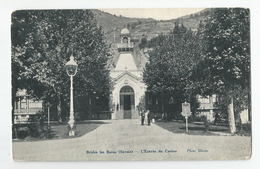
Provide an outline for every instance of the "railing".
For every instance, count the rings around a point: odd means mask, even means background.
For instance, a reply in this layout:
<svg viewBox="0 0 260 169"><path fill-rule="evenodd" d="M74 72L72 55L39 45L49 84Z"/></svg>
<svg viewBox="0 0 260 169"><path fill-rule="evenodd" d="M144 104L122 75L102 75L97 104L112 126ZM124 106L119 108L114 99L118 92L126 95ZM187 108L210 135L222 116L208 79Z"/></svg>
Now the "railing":
<svg viewBox="0 0 260 169"><path fill-rule="evenodd" d="M24 109L15 109L14 112L16 114L36 114L37 112L42 110L42 107L38 108L34 108Z"/></svg>
<svg viewBox="0 0 260 169"><path fill-rule="evenodd" d="M14 116L14 124L16 125L27 124L31 124L32 122L32 118L33 120L36 116L40 116L42 114L38 113L15 113Z"/></svg>
<svg viewBox="0 0 260 169"><path fill-rule="evenodd" d="M117 46L119 48L133 48L134 46L132 42L130 44L126 43L118 43Z"/></svg>

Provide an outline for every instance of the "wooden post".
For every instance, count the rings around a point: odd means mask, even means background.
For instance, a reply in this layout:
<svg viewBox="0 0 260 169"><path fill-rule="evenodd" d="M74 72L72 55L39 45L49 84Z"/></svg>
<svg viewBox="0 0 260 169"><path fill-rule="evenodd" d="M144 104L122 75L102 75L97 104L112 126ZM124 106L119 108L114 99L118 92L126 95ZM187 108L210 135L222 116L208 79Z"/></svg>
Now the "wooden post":
<svg viewBox="0 0 260 169"><path fill-rule="evenodd" d="M50 107L48 105L48 119L47 132L47 138L50 138L50 128L51 130L50 123L50 110L49 109Z"/></svg>
<svg viewBox="0 0 260 169"><path fill-rule="evenodd" d="M91 105L91 97L89 100L89 110L90 116L90 120L92 120Z"/></svg>
<svg viewBox="0 0 260 169"><path fill-rule="evenodd" d="M21 113L21 99L22 98L18 97L18 113Z"/></svg>
<svg viewBox="0 0 260 169"><path fill-rule="evenodd" d="M241 137L243 134L243 128L242 124L241 113L240 116L240 123L241 127L240 125L241 129L240 128Z"/></svg>
<svg viewBox="0 0 260 169"><path fill-rule="evenodd" d="M61 110L61 97L59 97L59 101L57 106L58 116L58 122L61 123L62 123L62 119Z"/></svg>
<svg viewBox="0 0 260 169"><path fill-rule="evenodd" d="M50 124L50 116L49 105L48 108L48 127Z"/></svg>
<svg viewBox="0 0 260 169"><path fill-rule="evenodd" d="M27 115L29 112L29 99L27 95L26 96L26 107Z"/></svg>
<svg viewBox="0 0 260 169"><path fill-rule="evenodd" d="M243 131L242 122L241 120L241 131L240 129L241 133L241 137L243 135Z"/></svg>
<svg viewBox="0 0 260 169"><path fill-rule="evenodd" d="M188 132L188 118L189 117L185 116L186 122L186 132Z"/></svg>

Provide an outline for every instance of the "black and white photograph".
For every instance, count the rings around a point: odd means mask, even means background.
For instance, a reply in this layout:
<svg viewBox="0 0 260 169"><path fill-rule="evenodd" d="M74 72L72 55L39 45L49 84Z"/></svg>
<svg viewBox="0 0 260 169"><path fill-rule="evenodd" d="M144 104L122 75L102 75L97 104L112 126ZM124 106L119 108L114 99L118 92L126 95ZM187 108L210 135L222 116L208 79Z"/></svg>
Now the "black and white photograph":
<svg viewBox="0 0 260 169"><path fill-rule="evenodd" d="M12 91L12 153L14 161L169 161L214 160L245 160L250 158L252 150L251 137L251 101L250 8L194 8L132 9L97 9L15 10L11 15L11 69Z"/></svg>

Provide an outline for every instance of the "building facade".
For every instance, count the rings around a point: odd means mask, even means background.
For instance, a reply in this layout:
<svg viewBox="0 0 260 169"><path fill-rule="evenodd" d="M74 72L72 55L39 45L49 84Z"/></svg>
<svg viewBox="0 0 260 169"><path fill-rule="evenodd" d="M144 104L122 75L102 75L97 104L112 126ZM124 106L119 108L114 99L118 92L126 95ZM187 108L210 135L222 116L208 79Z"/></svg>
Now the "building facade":
<svg viewBox="0 0 260 169"><path fill-rule="evenodd" d="M28 123L30 116L34 116L42 112L43 110L43 101L41 100L37 100L33 98L28 95L27 94L26 90L18 90L18 91L16 94L15 103L13 108L14 110L14 124L23 124Z"/></svg>
<svg viewBox="0 0 260 169"><path fill-rule="evenodd" d="M216 107L217 97L215 94L211 96L205 96L197 95L197 98L200 104L199 108L195 111L198 113L198 116L206 116L207 118L207 120L211 121L209 122L214 122L216 114L216 113L220 113L221 110Z"/></svg>
<svg viewBox="0 0 260 169"><path fill-rule="evenodd" d="M114 106L114 110L111 117L113 119L135 119L139 118L138 106L141 100L145 93L146 87L142 80L142 68L138 68L134 59L133 52L135 51L133 42L131 42L131 38L129 30L125 27L121 32L120 36L121 42L117 44L117 49L119 53L119 57L117 62L115 68L111 70L110 75L113 80L114 86L114 90L113 90L111 99Z"/></svg>
<svg viewBox="0 0 260 169"><path fill-rule="evenodd" d="M200 106L196 111L198 116L206 116L207 118L210 122L214 122L217 114L218 119L219 118L220 122L221 120L225 123L228 124L228 120L227 119L223 119L220 117L219 116L223 110L218 108L216 105L217 101L217 95L213 94L212 96L205 96L197 95L197 98L200 104ZM249 113L248 109L244 109L240 114L241 122L244 123L248 123L250 122Z"/></svg>

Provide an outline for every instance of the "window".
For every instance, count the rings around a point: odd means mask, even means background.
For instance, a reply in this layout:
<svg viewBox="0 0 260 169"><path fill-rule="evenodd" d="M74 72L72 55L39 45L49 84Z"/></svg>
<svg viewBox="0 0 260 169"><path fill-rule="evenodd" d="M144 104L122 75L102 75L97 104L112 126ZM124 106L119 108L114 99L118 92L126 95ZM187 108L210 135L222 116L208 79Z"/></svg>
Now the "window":
<svg viewBox="0 0 260 169"><path fill-rule="evenodd" d="M27 107L27 103L26 99L22 99L21 102L21 109L26 109Z"/></svg>
<svg viewBox="0 0 260 169"><path fill-rule="evenodd" d="M199 96L198 99L200 103L209 103L210 101L209 100L209 96Z"/></svg>
<svg viewBox="0 0 260 169"><path fill-rule="evenodd" d="M128 43L128 38L126 37L123 38L123 43Z"/></svg>
<svg viewBox="0 0 260 169"><path fill-rule="evenodd" d="M134 93L134 91L132 87L128 86L125 86L121 88L120 93L128 93L131 92L129 93Z"/></svg>

